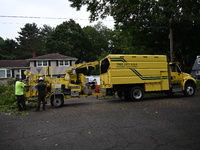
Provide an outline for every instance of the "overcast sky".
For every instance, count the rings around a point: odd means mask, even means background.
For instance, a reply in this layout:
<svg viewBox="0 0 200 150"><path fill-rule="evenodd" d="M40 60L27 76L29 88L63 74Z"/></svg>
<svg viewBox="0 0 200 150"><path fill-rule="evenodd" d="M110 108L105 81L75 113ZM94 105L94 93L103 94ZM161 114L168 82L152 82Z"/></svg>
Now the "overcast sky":
<svg viewBox="0 0 200 150"><path fill-rule="evenodd" d="M22 30L19 28L23 28L26 23L36 23L38 27L42 27L45 23L46 24L52 27L55 27L65 21L67 21L70 19L74 19L76 23L78 23L83 27L88 25L92 25L92 26L98 22L96 22L90 23L88 19L89 17L89 12L86 12L86 11L85 7L80 10L82 11L76 11L76 9L71 7L70 6L70 2L67 0L0 0L0 37L1 37L5 40L6 38L13 39L14 39L19 36L18 33ZM114 24L113 18L109 17L108 18L102 21L104 25L108 27L109 28L113 28ZM45 19L45 17L48 18L55 18L53 19ZM26 18L23 17L28 17Z"/></svg>

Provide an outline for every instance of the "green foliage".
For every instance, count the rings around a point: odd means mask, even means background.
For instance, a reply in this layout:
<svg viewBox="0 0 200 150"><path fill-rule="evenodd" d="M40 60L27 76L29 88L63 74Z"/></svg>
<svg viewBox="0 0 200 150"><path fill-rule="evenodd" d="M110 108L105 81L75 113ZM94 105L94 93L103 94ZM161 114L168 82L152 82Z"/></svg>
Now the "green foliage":
<svg viewBox="0 0 200 150"><path fill-rule="evenodd" d="M115 30L110 30L100 22L93 27L89 26L82 28L73 20L66 21L59 25L55 29L45 25L41 28L38 28L36 24L27 24L22 28L17 39L18 43L13 40L4 40L0 37L0 59L26 59L32 57L32 53L35 52L39 55L56 52L65 55L78 58L78 62L77 63L85 61L87 62L91 61L98 60L101 55L112 53L117 54L162 54L170 56L169 51L170 47L169 38L169 29L171 28L173 32L174 60L180 62L183 67L183 71L190 72L195 58L199 54L200 48L199 36L200 38L200 17L199 13L200 7L200 2L192 0L190 1L182 0L184 1L176 0L172 1L166 0L153 0L149 1L143 0L119 0L115 1L111 0L97 0L93 1L85 0L68 0L71 2L71 6L76 8L79 10L84 5L90 13L90 20L95 21L99 18L104 18L107 16L112 16L115 21Z"/></svg>
<svg viewBox="0 0 200 150"><path fill-rule="evenodd" d="M7 81L7 85L14 85L15 81L13 78L8 78Z"/></svg>
<svg viewBox="0 0 200 150"><path fill-rule="evenodd" d="M17 55L16 57L16 52L18 48L18 45L16 41L11 39L5 39L7 40L0 39L0 59L7 59L11 60L12 59L16 59Z"/></svg>
<svg viewBox="0 0 200 150"><path fill-rule="evenodd" d="M23 59L31 58L33 53L41 54L40 53L44 43L42 42L42 38L40 34L40 30L35 23L29 24L30 23L26 23L24 28L21 28L21 32L18 32L20 37L16 38L20 46L19 47L20 51L18 51L18 58ZM22 54L23 52L23 56Z"/></svg>
<svg viewBox="0 0 200 150"><path fill-rule="evenodd" d="M113 35L112 30L109 29L100 22L98 24L93 27L89 26L83 28L84 33L86 38L87 38L88 44L87 43L88 55L87 53L89 62L90 61L93 61L98 60L99 55L106 52L109 53L113 52L112 51L112 37Z"/></svg>
<svg viewBox="0 0 200 150"><path fill-rule="evenodd" d="M200 80L197 80L197 89L195 90L200 91Z"/></svg>
<svg viewBox="0 0 200 150"><path fill-rule="evenodd" d="M14 80L11 78L9 78L6 85L0 84L0 112L4 112L8 114L13 114L13 113L17 115L27 115L30 113L26 112L19 112L18 109L16 102L15 92L14 85ZM36 100L34 100L34 103L30 103L27 105L27 109L35 108L36 106Z"/></svg>
<svg viewBox="0 0 200 150"><path fill-rule="evenodd" d="M13 113L18 114L25 114L23 113L19 113L17 107L16 100L15 102L15 98L14 83L13 85L14 80L11 78L9 78L6 85L0 84L0 110L1 112L5 112L9 114Z"/></svg>
<svg viewBox="0 0 200 150"><path fill-rule="evenodd" d="M2 52L3 54L3 47L4 43L5 43L3 38L0 37L0 60L3 59Z"/></svg>
<svg viewBox="0 0 200 150"><path fill-rule="evenodd" d="M200 86L200 80L197 80L197 86Z"/></svg>
<svg viewBox="0 0 200 150"><path fill-rule="evenodd" d="M114 18L116 27L126 35L130 36L124 37L128 42L128 46L124 46L123 44L118 44L118 48L120 46L123 48L122 53L128 53L151 54L164 54L169 56L169 29L171 28L173 32L174 38L173 44L174 46L174 61L179 61L185 68L183 69L187 72L190 72L189 68L192 66L195 56L199 54L200 48L200 44L199 40L200 34L200 17L199 12L200 8L200 4L199 0L195 1L177 0L172 1L166 0L153 0L149 1L143 0L117 0L119 1L107 0L102 1L100 0L91 1L85 0L68 0L71 2L71 6L77 8L79 11L82 6L86 6L88 11L90 12L90 18L92 22L100 18L104 18L107 16L111 16Z"/></svg>
<svg viewBox="0 0 200 150"><path fill-rule="evenodd" d="M50 26L46 25L43 25L42 29L41 27L40 30L40 34L42 42L42 45L40 54L43 55L41 54L46 54L47 52L46 48L47 49L46 47L47 43L47 41L50 36L54 31L55 29Z"/></svg>
<svg viewBox="0 0 200 150"><path fill-rule="evenodd" d="M88 43L87 39L85 37L82 29L79 24L75 23L75 21L74 20L70 20L65 22L64 22L56 27L54 32L49 36L47 43L47 52L49 53L56 52L69 56L75 57L79 59L78 62L81 62L87 60L88 48L87 50Z"/></svg>
<svg viewBox="0 0 200 150"><path fill-rule="evenodd" d="M4 85L0 84L0 105L4 105L13 104L15 101L14 88L13 84L11 85Z"/></svg>

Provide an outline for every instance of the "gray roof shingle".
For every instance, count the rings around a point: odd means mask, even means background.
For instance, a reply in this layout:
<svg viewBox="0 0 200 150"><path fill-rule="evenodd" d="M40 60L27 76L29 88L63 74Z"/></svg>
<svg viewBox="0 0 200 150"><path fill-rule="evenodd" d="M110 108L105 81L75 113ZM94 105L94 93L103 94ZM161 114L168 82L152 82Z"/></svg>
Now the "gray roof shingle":
<svg viewBox="0 0 200 150"><path fill-rule="evenodd" d="M0 66L1 68L6 67L11 67L15 68L20 67L27 67L25 68L29 67L29 62L28 62L25 60L0 60Z"/></svg>
<svg viewBox="0 0 200 150"><path fill-rule="evenodd" d="M33 58L27 59L27 61L42 60L77 60L77 58L72 57L59 54L60 53L54 53L50 54L39 56Z"/></svg>

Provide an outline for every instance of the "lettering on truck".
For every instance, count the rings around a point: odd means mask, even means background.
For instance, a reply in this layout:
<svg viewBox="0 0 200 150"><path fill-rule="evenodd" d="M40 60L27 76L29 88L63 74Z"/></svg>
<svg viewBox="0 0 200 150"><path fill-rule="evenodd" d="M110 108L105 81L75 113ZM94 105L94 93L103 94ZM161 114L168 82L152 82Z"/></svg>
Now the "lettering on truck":
<svg viewBox="0 0 200 150"><path fill-rule="evenodd" d="M138 66L138 64L136 63L117 63L117 68L137 68Z"/></svg>

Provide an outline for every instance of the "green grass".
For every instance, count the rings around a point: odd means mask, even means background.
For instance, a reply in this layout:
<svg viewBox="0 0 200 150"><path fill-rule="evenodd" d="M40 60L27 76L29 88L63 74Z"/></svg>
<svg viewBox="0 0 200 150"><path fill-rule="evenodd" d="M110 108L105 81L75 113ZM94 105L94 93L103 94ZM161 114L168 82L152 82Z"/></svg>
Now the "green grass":
<svg viewBox="0 0 200 150"><path fill-rule="evenodd" d="M12 114L21 115L27 115L28 113L29 112L23 111L18 111L18 106L17 108L15 93L14 84L11 79L10 79L6 85L0 84L0 112L3 112L8 115ZM31 109L35 107L36 107L36 100L34 101L27 101L27 109Z"/></svg>
<svg viewBox="0 0 200 150"><path fill-rule="evenodd" d="M197 86L196 91L200 91L200 80L197 80Z"/></svg>
<svg viewBox="0 0 200 150"><path fill-rule="evenodd" d="M0 112L3 112L8 115L14 114L19 115L28 115L30 114L26 111L18 111L18 108L16 102L12 102L14 103L6 104L0 104ZM32 108L36 108L37 104L38 103L34 102L26 101L26 106L27 110L34 109Z"/></svg>

